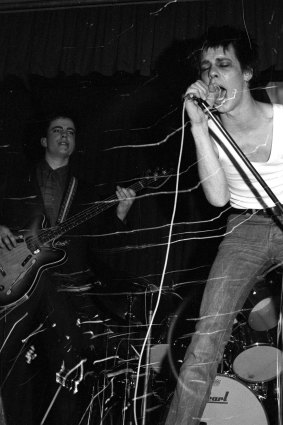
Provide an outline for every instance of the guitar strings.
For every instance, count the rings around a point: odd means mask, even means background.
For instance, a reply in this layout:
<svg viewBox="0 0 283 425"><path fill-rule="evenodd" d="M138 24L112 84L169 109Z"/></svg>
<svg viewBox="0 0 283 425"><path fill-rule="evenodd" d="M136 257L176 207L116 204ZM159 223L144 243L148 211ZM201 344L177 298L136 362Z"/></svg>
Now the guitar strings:
<svg viewBox="0 0 283 425"><path fill-rule="evenodd" d="M67 231L73 228L94 216L99 214L119 202L118 198L114 195L113 195L103 201L100 201L83 211L76 214L65 221L58 226L51 227L40 231L35 235L27 236L26 241L28 247L32 252L32 245L36 245L33 248L35 252L35 250L41 248L37 244L39 241L43 244L51 241L57 237L59 237ZM133 184L130 188L136 191L143 189L145 187L140 181ZM26 247L19 246L18 249L18 254L24 254L26 250ZM156 181L156 176L152 177L146 179L151 183ZM59 228L65 230L58 231Z"/></svg>
<svg viewBox="0 0 283 425"><path fill-rule="evenodd" d="M33 237L30 237L29 242L34 242L38 241L38 239L43 241L48 242L55 237L54 234L58 233L58 228L66 228L58 236L62 235L66 230L71 229L77 225L98 214L113 206L114 204L119 202L118 198L114 195L113 195L103 201L99 201L94 205L83 211L71 217L65 221L59 226L56 226L43 230ZM143 189L145 186L139 181L129 187L136 191ZM155 177L148 178L148 182L153 182L157 179L156 175Z"/></svg>

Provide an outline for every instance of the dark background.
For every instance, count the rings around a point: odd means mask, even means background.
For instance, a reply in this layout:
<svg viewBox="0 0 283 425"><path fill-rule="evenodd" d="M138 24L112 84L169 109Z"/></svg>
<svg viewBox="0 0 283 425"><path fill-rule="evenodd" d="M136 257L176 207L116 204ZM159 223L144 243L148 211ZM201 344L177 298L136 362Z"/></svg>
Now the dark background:
<svg viewBox="0 0 283 425"><path fill-rule="evenodd" d="M159 167L176 171L181 143L182 106L181 97L187 86L195 78L186 60L192 49L191 42L210 25L234 24L246 28L250 35L257 38L261 54L262 83L258 88L258 95L262 94L268 81L282 81L283 57L281 43L282 36L283 6L281 1L232 1L136 2L125 2L121 5L105 2L82 2L85 7L77 7L77 2L67 1L48 2L52 7L46 8L46 2L31 2L0 2L0 154L0 167L1 189L6 197L5 186L11 175L20 171L24 161L35 161L40 151L38 125L44 114L67 107L74 111L80 122L76 162L79 175L108 196L113 194L116 182L127 186L148 169L152 171ZM173 231L176 242L171 245L166 277L167 283L182 285L189 290L189 281L205 276L223 232L225 218L215 219L221 211L208 205L199 186L194 148L188 126L185 131L177 207ZM165 257L166 244L175 196L176 179L174 175L162 189L162 193L147 191L138 199L131 212L131 227L138 230L132 237L131 246L118 252L109 253L109 262L135 276L143 276L151 282L159 285Z"/></svg>
<svg viewBox="0 0 283 425"><path fill-rule="evenodd" d="M182 141L182 94L195 77L186 60L192 49L192 40L205 31L208 26L232 24L243 28L258 41L261 63L261 78L255 94L267 100L268 86L283 82L283 0L244 0L160 1L74 1L70 0L46 1L8 1L0 0L0 196L9 197L8 184L12 176L20 175L21 169L37 160L41 152L39 145L40 136L39 129L42 117L50 112L68 108L78 117L80 123L75 160L78 175L90 183L106 197L113 194L117 183L126 186L130 185L149 168L153 174L157 167L166 170L173 175L159 190L148 189L139 194L129 216L130 227L133 231L129 238L129 245L105 253L110 266L116 270L123 271L132 280L160 286L165 264L167 245L174 204L177 200L169 254L164 283L177 295L186 298L178 327L186 310L184 319L197 317L200 298L206 277L225 229L226 209L212 208L204 198L198 177L194 145L187 125L185 129L178 189L176 196L176 173ZM167 321L168 305L164 296L159 319Z"/></svg>

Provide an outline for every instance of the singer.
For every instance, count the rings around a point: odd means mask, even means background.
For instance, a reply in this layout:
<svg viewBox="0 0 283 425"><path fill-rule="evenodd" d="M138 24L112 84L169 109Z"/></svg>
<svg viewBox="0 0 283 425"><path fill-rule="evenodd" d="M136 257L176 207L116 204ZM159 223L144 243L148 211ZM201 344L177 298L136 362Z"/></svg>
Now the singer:
<svg viewBox="0 0 283 425"><path fill-rule="evenodd" d="M239 162L236 156L223 145L211 131L209 118L200 106L198 100L202 100L218 111L220 122L279 200L283 205L283 145L282 141L283 121L283 105L259 102L254 97L251 88L255 87L257 72L257 45L244 30L226 27L210 28L200 40L199 44L191 58L199 71L199 79L188 87L184 97L185 106L191 125L191 131L195 142L198 161L199 176L207 201L218 208L230 203L230 210L225 237L221 243L205 287L197 325L180 371L179 378L166 420L166 425L196 425L211 422L202 416L226 345L230 338L235 318L243 306L255 283L255 279L264 274L271 266L283 264L283 220L282 209L275 204L259 184L251 172ZM220 423L230 423L228 419Z"/></svg>

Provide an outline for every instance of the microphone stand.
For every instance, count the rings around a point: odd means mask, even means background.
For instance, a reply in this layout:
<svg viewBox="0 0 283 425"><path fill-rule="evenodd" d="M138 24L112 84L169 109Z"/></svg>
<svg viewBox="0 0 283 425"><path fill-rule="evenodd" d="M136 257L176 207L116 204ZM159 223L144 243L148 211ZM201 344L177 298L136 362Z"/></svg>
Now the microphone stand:
<svg viewBox="0 0 283 425"><path fill-rule="evenodd" d="M280 210L283 215L283 207L279 200L254 167L239 147L231 136L226 130L223 126L219 119L212 113L208 104L205 100L193 96L192 99L197 102L199 107L206 113L216 126L221 132L224 137L230 144L237 153L242 160L249 169L268 195L274 202L275 204Z"/></svg>

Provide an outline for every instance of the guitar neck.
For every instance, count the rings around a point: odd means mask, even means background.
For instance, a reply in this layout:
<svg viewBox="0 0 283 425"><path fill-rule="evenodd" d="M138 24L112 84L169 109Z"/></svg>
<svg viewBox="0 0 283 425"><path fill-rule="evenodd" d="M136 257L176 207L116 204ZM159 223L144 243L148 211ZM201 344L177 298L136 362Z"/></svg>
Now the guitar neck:
<svg viewBox="0 0 283 425"><path fill-rule="evenodd" d="M51 228L44 230L40 233L37 236L41 244L47 244L57 239L66 233L71 230L94 217L110 208L121 201L114 195L100 202L96 202L95 204L81 212L74 215L60 224ZM133 189L136 193L146 187L153 178L149 178L140 180L127 188Z"/></svg>

